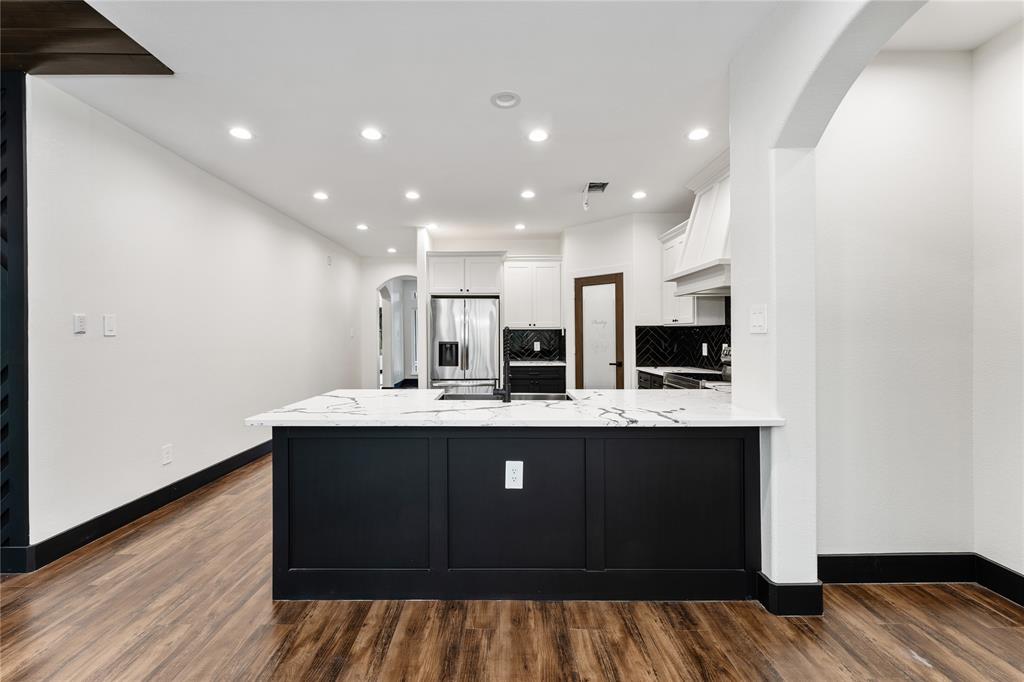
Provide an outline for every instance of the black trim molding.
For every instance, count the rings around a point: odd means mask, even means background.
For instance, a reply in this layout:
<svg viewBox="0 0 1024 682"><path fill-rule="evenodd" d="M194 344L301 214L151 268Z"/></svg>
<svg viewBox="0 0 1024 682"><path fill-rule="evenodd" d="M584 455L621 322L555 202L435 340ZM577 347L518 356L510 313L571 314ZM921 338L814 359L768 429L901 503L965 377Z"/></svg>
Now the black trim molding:
<svg viewBox="0 0 1024 682"><path fill-rule="evenodd" d="M151 512L192 492L237 469L271 452L272 441L266 441L137 499L103 514L34 545L4 547L0 548L0 573L21 573L34 571L99 538L132 522Z"/></svg>
<svg viewBox="0 0 1024 682"><path fill-rule="evenodd" d="M784 616L812 616L823 615L823 589L821 581L810 583L776 583L772 581L760 571L757 571L757 598L766 610L775 615Z"/></svg>
<svg viewBox="0 0 1024 682"><path fill-rule="evenodd" d="M972 582L977 583L1016 603L1024 605L1024 575L975 553L899 553L895 554L859 554L819 555L818 560L818 574L823 583L890 583L913 582Z"/></svg>

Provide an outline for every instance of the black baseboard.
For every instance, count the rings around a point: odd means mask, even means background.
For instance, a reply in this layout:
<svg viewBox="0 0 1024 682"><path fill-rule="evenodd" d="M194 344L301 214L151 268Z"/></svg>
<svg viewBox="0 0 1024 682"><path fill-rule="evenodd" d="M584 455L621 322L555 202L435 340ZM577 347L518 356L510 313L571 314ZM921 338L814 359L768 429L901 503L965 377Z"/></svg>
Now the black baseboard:
<svg viewBox="0 0 1024 682"><path fill-rule="evenodd" d="M862 554L820 555L818 559L818 576L823 583L898 583L923 582L972 582L977 583L1016 603L1024 605L1024 575L975 553L907 553L903 554Z"/></svg>
<svg viewBox="0 0 1024 682"><path fill-rule="evenodd" d="M0 573L21 573L34 571L99 538L130 523L155 510L186 495L243 466L271 452L272 441L266 441L204 469L103 514L34 545L0 548Z"/></svg>
<svg viewBox="0 0 1024 682"><path fill-rule="evenodd" d="M783 584L773 582L760 571L757 574L757 598L770 613L782 616L806 616L823 615L823 590L821 582L809 583Z"/></svg>

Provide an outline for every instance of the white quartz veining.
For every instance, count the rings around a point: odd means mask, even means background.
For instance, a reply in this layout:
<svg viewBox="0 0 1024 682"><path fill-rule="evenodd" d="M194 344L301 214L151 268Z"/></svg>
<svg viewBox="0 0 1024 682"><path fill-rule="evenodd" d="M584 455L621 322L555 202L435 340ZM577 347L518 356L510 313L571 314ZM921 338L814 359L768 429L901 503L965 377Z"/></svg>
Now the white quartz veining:
<svg viewBox="0 0 1024 682"><path fill-rule="evenodd" d="M546 361L524 360L513 360L509 362L511 366L555 366L562 367L566 366L566 361Z"/></svg>
<svg viewBox="0 0 1024 682"><path fill-rule="evenodd" d="M721 371L712 369L693 367L636 367L637 371L639 371L660 376L664 376L665 373L709 374L714 375L720 375Z"/></svg>
<svg viewBox="0 0 1024 682"><path fill-rule="evenodd" d="M438 426L465 427L496 426L565 427L633 426L654 427L747 426L781 426L785 421L779 417L733 407L730 394L712 390L573 390L568 393L574 399L567 401L460 401L438 400L443 391L430 389L356 390L338 389L288 406L251 417L245 423L251 426Z"/></svg>

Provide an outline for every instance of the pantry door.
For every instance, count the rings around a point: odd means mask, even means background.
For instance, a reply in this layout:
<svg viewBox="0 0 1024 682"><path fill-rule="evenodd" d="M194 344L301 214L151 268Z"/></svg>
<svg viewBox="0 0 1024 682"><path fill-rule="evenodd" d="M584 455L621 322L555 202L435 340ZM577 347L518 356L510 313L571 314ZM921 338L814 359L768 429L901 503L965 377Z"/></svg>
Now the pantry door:
<svg viewBox="0 0 1024 682"><path fill-rule="evenodd" d="M575 338L576 360L576 389L624 389L623 310L623 273L575 278Z"/></svg>

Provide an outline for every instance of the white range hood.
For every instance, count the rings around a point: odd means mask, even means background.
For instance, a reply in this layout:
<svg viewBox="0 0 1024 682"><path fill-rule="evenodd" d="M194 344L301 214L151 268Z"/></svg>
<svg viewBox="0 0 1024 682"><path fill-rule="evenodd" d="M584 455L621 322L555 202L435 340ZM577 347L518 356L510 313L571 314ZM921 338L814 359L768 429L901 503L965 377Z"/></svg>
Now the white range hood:
<svg viewBox="0 0 1024 682"><path fill-rule="evenodd" d="M692 295L713 296L730 295L731 282L729 150L726 150L687 184L696 194L684 242L681 247L675 268L665 280L676 284L675 296L688 296Z"/></svg>

